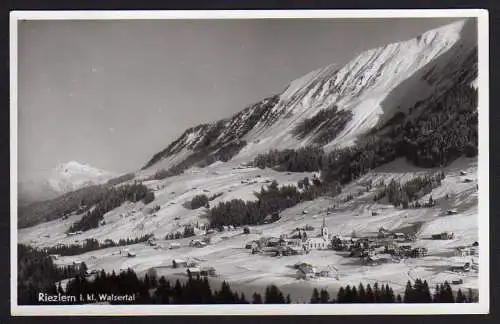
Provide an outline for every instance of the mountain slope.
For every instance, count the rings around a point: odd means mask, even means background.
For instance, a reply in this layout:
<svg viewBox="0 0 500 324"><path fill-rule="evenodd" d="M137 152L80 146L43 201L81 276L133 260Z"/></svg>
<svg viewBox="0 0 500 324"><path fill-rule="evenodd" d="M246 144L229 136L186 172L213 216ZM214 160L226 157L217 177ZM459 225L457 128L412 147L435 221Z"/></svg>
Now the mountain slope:
<svg viewBox="0 0 500 324"><path fill-rule="evenodd" d="M316 139L318 132L333 132L326 123L318 126L308 136L296 136L294 128L315 117L319 112L333 109L339 122L334 124L336 136L327 137L327 143L321 142L327 150L337 147L353 145L359 137L386 123L397 113L407 113L416 103L439 96L462 78L473 78L468 82L473 82L474 75L462 76L461 72L475 54L475 21L464 20L427 32L412 40L388 45L361 53L343 67L332 65L312 72L292 82L283 93L265 99L228 118L212 124L205 124L189 129L166 149L156 154L145 166L146 170L167 169L188 159L187 167L193 165L225 146L238 141L245 141L231 158L243 162L250 160L257 154L273 149L293 148L317 143ZM412 114L418 114L416 109Z"/></svg>

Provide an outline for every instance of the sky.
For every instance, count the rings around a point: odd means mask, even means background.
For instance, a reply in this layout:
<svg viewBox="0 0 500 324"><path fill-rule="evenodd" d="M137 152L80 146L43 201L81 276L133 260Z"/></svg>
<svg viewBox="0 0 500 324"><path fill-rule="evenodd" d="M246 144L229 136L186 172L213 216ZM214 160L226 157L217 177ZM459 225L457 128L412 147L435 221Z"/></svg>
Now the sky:
<svg viewBox="0 0 500 324"><path fill-rule="evenodd" d="M122 173L138 170L157 152L163 149L180 135L186 128L228 117L267 96L282 92L291 81L311 71L333 63L343 65L360 52L376 47L413 38L428 30L453 22L456 18L394 19L333 19L199 20L29 21L20 21L18 32L18 168L20 180L35 178L64 162L75 161L113 172Z"/></svg>

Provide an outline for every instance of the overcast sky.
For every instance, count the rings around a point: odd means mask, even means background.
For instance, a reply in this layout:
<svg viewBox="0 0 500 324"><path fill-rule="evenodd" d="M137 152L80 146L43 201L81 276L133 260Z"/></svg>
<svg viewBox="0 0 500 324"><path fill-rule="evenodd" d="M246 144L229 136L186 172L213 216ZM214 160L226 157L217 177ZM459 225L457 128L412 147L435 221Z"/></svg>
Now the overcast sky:
<svg viewBox="0 0 500 324"><path fill-rule="evenodd" d="M413 38L426 31L457 19L426 19L302 20L222 20L200 21L163 20L145 21L24 21L19 24L18 71L19 174L20 178L32 177L53 168L59 163L72 160L115 172L125 172L139 169L157 152L164 148L188 127L229 116L266 96L283 91L290 81L316 69L332 63L343 64L361 51L389 43Z"/></svg>

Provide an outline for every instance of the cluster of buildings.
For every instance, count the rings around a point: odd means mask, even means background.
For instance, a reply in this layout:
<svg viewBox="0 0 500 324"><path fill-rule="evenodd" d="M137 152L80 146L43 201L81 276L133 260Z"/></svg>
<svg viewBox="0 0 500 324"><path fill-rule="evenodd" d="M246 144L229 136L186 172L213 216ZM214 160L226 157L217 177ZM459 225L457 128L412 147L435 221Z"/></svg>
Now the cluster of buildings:
<svg viewBox="0 0 500 324"><path fill-rule="evenodd" d="M479 254L479 247L478 242L474 242L472 245L468 246L461 246L456 248L455 251L455 256L465 257L468 256L478 256Z"/></svg>
<svg viewBox="0 0 500 324"><path fill-rule="evenodd" d="M200 276L204 277L213 276L211 277L216 276L216 270L214 267L206 266L200 266L197 262L193 261L189 261L182 259L176 259L172 260L172 267L175 268L185 268L186 270L186 274L189 276L195 276L193 277Z"/></svg>
<svg viewBox="0 0 500 324"><path fill-rule="evenodd" d="M308 237L305 230L294 230L291 235L287 234L283 234L279 237L267 237L269 238L262 237L259 239L246 243L245 247L252 250L252 253L265 252L270 252L275 254L276 256L281 255L297 255L307 253L312 250L325 250L331 248L331 241L325 219L323 221L320 234L315 237Z"/></svg>
<svg viewBox="0 0 500 324"><path fill-rule="evenodd" d="M320 277L335 277L335 273L328 268L324 268L320 269L317 267L309 263L304 262L300 262L300 263L295 264L294 268L297 270L297 277L300 279L309 280L307 279L312 279Z"/></svg>
<svg viewBox="0 0 500 324"><path fill-rule="evenodd" d="M436 234L432 234L431 237L434 240L449 240L454 239L454 235L453 233L443 232L442 233Z"/></svg>

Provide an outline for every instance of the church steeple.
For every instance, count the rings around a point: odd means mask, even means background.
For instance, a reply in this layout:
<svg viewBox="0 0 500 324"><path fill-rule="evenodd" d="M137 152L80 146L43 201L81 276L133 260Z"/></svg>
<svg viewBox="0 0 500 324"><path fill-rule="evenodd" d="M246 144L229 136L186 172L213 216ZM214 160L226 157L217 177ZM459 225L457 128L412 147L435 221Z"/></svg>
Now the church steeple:
<svg viewBox="0 0 500 324"><path fill-rule="evenodd" d="M328 233L328 228L326 224L326 220L324 216L323 221L322 227L321 229L321 233L323 238L328 239L329 234Z"/></svg>

